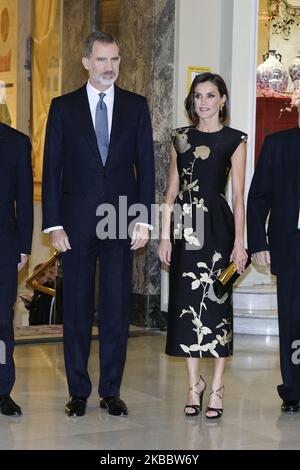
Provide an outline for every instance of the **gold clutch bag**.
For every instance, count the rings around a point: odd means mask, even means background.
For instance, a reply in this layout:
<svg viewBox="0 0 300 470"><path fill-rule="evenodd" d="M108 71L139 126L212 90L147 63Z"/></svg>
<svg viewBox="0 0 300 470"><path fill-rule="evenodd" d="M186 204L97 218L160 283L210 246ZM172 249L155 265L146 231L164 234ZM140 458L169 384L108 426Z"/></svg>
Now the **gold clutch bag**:
<svg viewBox="0 0 300 470"><path fill-rule="evenodd" d="M216 297L221 298L223 297L225 293L229 291L232 287L234 283L240 275L237 271L237 265L233 262L231 262L220 274L214 282L213 287ZM248 253L248 258L245 266L245 270L249 266L251 262L251 258Z"/></svg>

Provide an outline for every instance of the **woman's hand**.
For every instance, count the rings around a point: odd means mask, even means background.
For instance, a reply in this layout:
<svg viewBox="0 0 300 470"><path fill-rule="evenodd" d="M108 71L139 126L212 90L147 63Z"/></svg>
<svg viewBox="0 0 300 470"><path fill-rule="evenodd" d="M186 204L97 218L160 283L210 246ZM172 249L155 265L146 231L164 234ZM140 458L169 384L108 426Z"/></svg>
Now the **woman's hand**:
<svg viewBox="0 0 300 470"><path fill-rule="evenodd" d="M243 243L239 242L235 242L233 250L230 257L230 261L234 261L238 268L237 273L242 274L245 269L245 266L248 259L248 255L244 247Z"/></svg>
<svg viewBox="0 0 300 470"><path fill-rule="evenodd" d="M170 240L166 239L162 239L160 242L157 252L160 260L161 262L166 264L166 265L170 266L171 258L172 246Z"/></svg>

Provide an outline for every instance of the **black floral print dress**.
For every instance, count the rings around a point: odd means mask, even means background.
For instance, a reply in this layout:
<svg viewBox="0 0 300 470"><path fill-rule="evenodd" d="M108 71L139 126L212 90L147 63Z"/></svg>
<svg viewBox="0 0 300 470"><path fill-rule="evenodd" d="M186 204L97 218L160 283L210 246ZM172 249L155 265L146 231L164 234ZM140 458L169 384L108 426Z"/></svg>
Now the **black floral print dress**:
<svg viewBox="0 0 300 470"><path fill-rule="evenodd" d="M231 166L231 157L241 142L247 140L246 134L238 130L225 126L220 131L209 133L202 132L194 127L179 128L172 131L172 140L177 153L177 166L180 179L180 190L174 205L172 252L170 271L170 281L166 353L173 356L194 357L226 357L232 354L233 346L233 321L231 292L225 294L221 300L214 295L212 285L214 280L228 264L233 247L235 234L233 214L225 198L225 189Z"/></svg>

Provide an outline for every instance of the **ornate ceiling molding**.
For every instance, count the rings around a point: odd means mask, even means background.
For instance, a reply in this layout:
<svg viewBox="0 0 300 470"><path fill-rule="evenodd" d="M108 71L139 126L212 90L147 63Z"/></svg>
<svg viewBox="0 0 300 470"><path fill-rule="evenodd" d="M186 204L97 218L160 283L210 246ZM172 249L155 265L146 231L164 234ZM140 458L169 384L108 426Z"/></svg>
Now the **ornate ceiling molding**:
<svg viewBox="0 0 300 470"><path fill-rule="evenodd" d="M293 27L299 26L300 22L300 0L268 0L268 10L269 16L272 21L271 26L273 34L281 34L284 40L289 40Z"/></svg>

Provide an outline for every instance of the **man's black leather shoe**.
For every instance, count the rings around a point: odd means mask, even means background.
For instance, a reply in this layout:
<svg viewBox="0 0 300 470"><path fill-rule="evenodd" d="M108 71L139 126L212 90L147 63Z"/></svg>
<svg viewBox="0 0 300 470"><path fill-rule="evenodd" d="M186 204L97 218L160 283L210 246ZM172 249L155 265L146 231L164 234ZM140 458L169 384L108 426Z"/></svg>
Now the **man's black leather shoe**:
<svg viewBox="0 0 300 470"><path fill-rule="evenodd" d="M10 396L3 396L1 397L0 398L0 410L1 414L9 416L18 416L22 415L22 412L20 406L15 403Z"/></svg>
<svg viewBox="0 0 300 470"><path fill-rule="evenodd" d="M284 412L291 413L295 413L299 411L300 409L300 402L295 400L291 400L287 401L283 401L282 405L281 406L281 410Z"/></svg>
<svg viewBox="0 0 300 470"><path fill-rule="evenodd" d="M85 415L86 409L87 399L84 397L72 396L69 400L65 407L65 413L69 416L81 416Z"/></svg>
<svg viewBox="0 0 300 470"><path fill-rule="evenodd" d="M100 408L105 408L107 409L109 414L116 416L127 416L128 414L128 410L126 405L123 400L121 400L119 396L106 396L108 397L103 397L100 401Z"/></svg>

